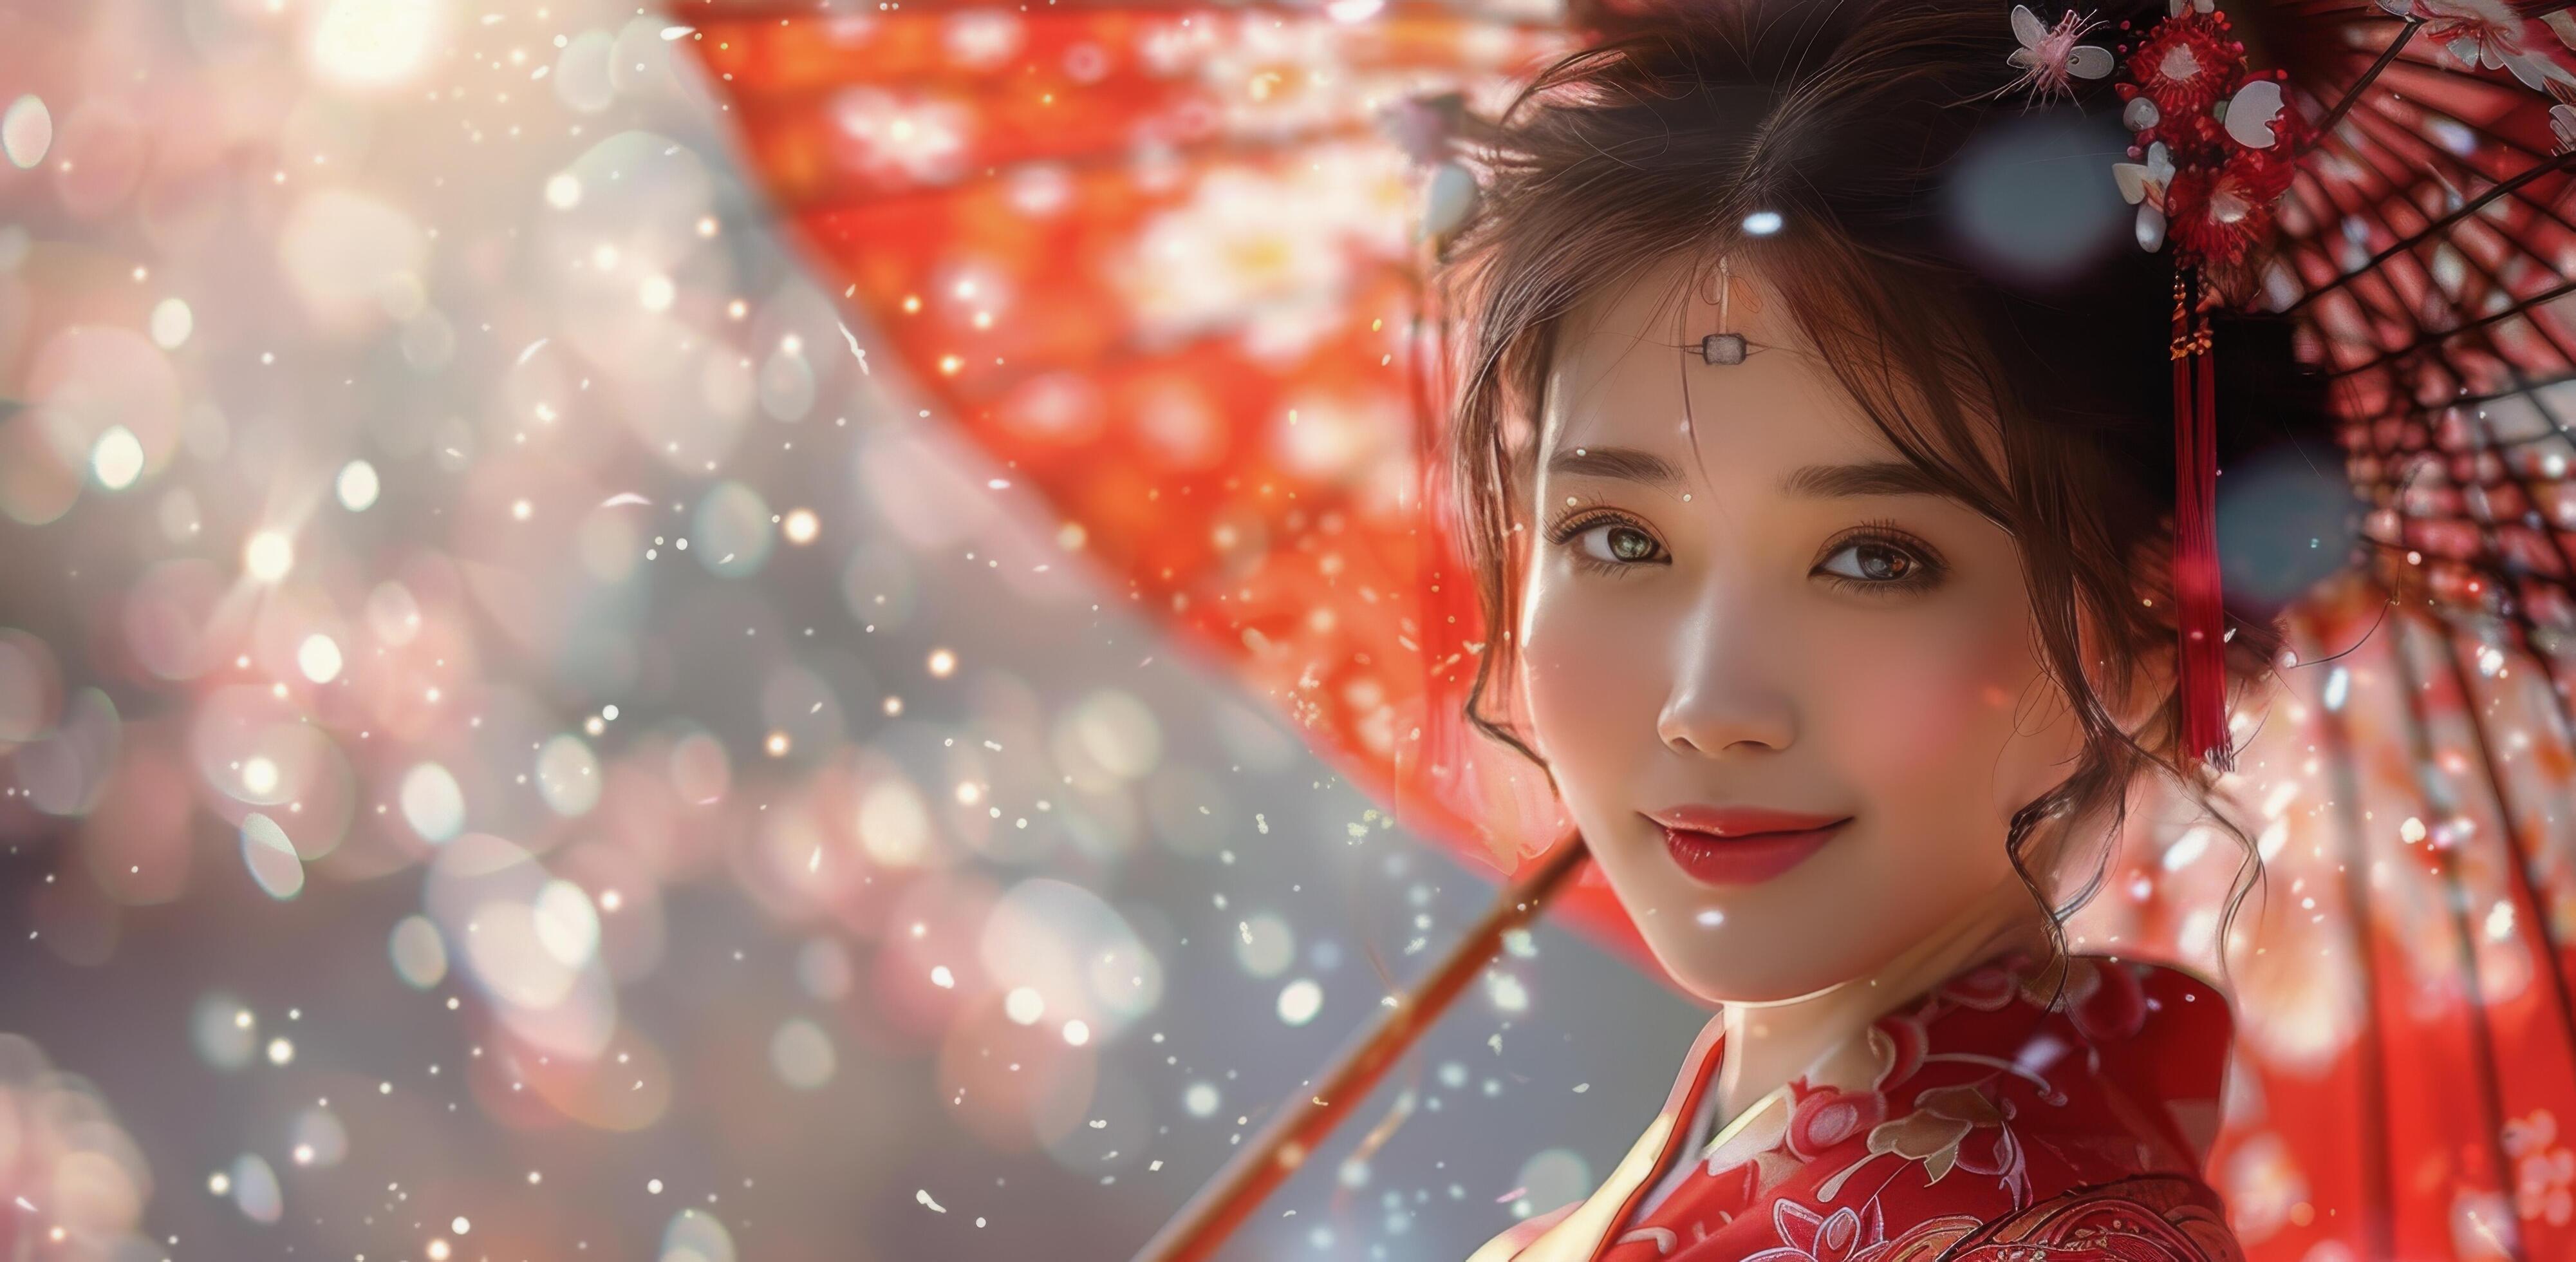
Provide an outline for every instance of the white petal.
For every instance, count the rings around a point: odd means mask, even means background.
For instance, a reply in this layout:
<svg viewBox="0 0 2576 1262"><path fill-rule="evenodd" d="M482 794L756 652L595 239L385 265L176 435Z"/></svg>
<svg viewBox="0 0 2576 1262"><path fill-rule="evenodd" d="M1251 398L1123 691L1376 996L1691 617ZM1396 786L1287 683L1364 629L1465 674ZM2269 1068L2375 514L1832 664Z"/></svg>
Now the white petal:
<svg viewBox="0 0 2576 1262"><path fill-rule="evenodd" d="M2143 164L2125 163L2113 163L2112 172L2121 195L2126 203L2135 205L2144 202L2147 191L2148 170Z"/></svg>
<svg viewBox="0 0 2576 1262"><path fill-rule="evenodd" d="M2393 15L2400 17L2407 17L2412 15L2414 5L2412 0L2377 0L2378 4L2385 10Z"/></svg>
<svg viewBox="0 0 2576 1262"><path fill-rule="evenodd" d="M2558 37L2563 45L2576 50L2576 15L2571 15L2567 10L2560 10L2544 15L2542 19Z"/></svg>
<svg viewBox="0 0 2576 1262"><path fill-rule="evenodd" d="M2047 30L2026 4L2016 4L2010 15L2011 25L2016 37L2025 48L2035 46L2045 38Z"/></svg>
<svg viewBox="0 0 2576 1262"><path fill-rule="evenodd" d="M2007 64L2026 70L2035 70L2038 63L2036 54L2031 48L2021 48L2007 55Z"/></svg>
<svg viewBox="0 0 2576 1262"><path fill-rule="evenodd" d="M2159 187L2169 183L2175 172L2167 146L2161 141L2150 146L2146 157L2150 183Z"/></svg>
<svg viewBox="0 0 2576 1262"><path fill-rule="evenodd" d="M2160 112L2152 99L2142 95L2130 101L2123 114L2123 122L2131 131L2142 131L2154 126L2160 121Z"/></svg>
<svg viewBox="0 0 2576 1262"><path fill-rule="evenodd" d="M2576 76L2545 54L2527 51L2516 55L2505 57L2504 63L2525 85L2536 90L2547 90L2547 83L2552 80L2564 83L2576 83Z"/></svg>
<svg viewBox="0 0 2576 1262"><path fill-rule="evenodd" d="M2098 79L2109 75L2113 68L2113 58L2108 50L2096 46L2078 45L2071 50L2067 64L2068 72L2077 77L2087 79Z"/></svg>
<svg viewBox="0 0 2576 1262"><path fill-rule="evenodd" d="M2269 79L2259 79L2247 83L2237 91L2227 104L2224 124L2229 136L2248 148L2267 148L2276 141L2270 126L2283 107L2279 82Z"/></svg>
<svg viewBox="0 0 2576 1262"><path fill-rule="evenodd" d="M2141 205L2136 225L2136 237L2142 249L2152 252L2158 250L2164 241L2166 222L2164 212L2151 205Z"/></svg>

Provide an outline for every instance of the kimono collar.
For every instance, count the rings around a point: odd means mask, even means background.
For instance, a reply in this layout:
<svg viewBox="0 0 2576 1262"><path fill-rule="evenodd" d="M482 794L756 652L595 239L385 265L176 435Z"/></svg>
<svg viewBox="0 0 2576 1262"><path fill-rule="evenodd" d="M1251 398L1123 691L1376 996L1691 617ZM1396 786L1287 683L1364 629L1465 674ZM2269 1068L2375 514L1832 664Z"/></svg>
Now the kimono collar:
<svg viewBox="0 0 2576 1262"><path fill-rule="evenodd" d="M1642 1239L1659 1246L1647 1258L1729 1228L1794 1233L1796 1215L1765 1203L1785 1199L1818 1223L1838 1205L1866 1205L1874 1227L1893 1233L1907 1224L1881 1222L1889 1208L1941 1206L1949 1222L1961 1213L2010 1214L2070 1188L2158 1172L2196 1179L2216 1133L2232 1020L2221 992L2177 968L2090 954L2045 962L2019 949L1965 968L1823 1054L1798 1077L1753 1102L1692 1153L1686 1132L1723 1058L1723 1019L1712 1019L1695 1041L1659 1114L1591 1198L1498 1235L1470 1262L1591 1262L1613 1246ZM1668 1180L1684 1161L1697 1168Z"/></svg>

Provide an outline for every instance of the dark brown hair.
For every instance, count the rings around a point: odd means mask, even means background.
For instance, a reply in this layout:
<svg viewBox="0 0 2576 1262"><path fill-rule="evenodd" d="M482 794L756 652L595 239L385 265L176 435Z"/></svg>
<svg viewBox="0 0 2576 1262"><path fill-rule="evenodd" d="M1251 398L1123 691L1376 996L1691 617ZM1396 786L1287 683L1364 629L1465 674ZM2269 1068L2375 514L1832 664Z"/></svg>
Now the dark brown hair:
<svg viewBox="0 0 2576 1262"><path fill-rule="evenodd" d="M1483 189L1475 209L1445 242L1434 281L1442 308L1460 320L1450 436L1455 498L1490 637L1467 708L1472 722L1541 764L1493 681L1511 678L1519 584L1512 546L1531 507L1538 410L1564 318L1582 301L1686 253L1694 276L1721 252L1761 271L1854 399L1903 456L2017 540L2044 665L2077 713L2085 744L2075 772L2011 819L2007 852L2064 950L2063 921L2099 890L2137 778L2161 769L2206 807L2214 777L2180 751L2168 564L2174 491L2169 333L2175 279L2170 255L2140 250L2108 169L2128 148L2111 80L2073 81L2071 96L2037 105L2007 85L2016 48L2005 0L1700 0L1638 10L1596 44L1546 66L1493 122L1470 119L1460 153ZM2301 366L2286 320L2221 314L2214 330L2222 462L2272 438L2329 432L2322 378ZM2062 870L2066 835L2080 822L2108 818L2104 843L2077 895L2053 906L2026 860L2041 823L2058 819L2047 867ZM2270 670L2285 641L2269 613L2230 609L2230 693L2242 695ZM2112 48L2163 15L2166 0L2112 0L2088 43ZM2223 971L2227 928L2261 865L2242 829L2212 810L2245 851L2217 939ZM2162 687L2167 699L2138 731L2125 730L2104 698ZM1777 215L1777 231L1756 235L1743 226L1757 211Z"/></svg>

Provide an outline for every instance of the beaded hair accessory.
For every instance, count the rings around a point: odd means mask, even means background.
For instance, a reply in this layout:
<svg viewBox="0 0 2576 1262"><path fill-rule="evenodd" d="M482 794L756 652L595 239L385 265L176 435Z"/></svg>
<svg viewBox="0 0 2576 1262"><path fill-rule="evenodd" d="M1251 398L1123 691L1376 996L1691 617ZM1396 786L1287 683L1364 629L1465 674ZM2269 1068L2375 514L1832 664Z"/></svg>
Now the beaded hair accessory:
<svg viewBox="0 0 2576 1262"><path fill-rule="evenodd" d="M1704 362L1713 365L1732 365L1744 363L1748 353L1748 341L1742 333L1729 330L1729 312L1733 287L1730 261L1722 254L1715 269L1718 330L1703 337L1699 349Z"/></svg>

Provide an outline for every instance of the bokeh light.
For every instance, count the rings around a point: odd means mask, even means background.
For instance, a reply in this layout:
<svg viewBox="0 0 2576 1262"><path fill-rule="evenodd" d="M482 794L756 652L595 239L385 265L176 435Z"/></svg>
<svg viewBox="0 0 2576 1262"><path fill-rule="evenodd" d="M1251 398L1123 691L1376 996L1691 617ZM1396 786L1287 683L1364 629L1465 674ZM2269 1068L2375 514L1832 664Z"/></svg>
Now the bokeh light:
<svg viewBox="0 0 2576 1262"><path fill-rule="evenodd" d="M4 154L11 164L22 170L34 168L43 161L53 142L54 128L50 110L42 99L31 94L17 96L0 114L0 154Z"/></svg>
<svg viewBox="0 0 2576 1262"><path fill-rule="evenodd" d="M322 0L315 8L307 50L314 70L324 80L345 86L373 89L393 87L418 76L441 51L443 28L448 16L446 0Z"/></svg>
<svg viewBox="0 0 2576 1262"><path fill-rule="evenodd" d="M292 570L295 561L294 546L289 535L280 530L266 529L253 533L243 548L243 568L254 581L273 584L283 580Z"/></svg>

